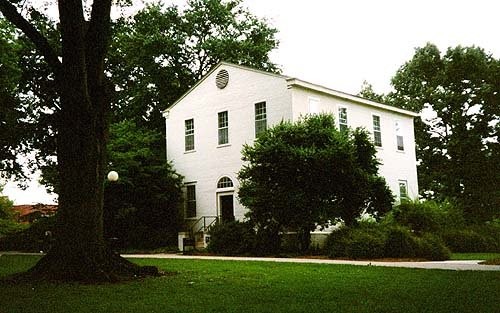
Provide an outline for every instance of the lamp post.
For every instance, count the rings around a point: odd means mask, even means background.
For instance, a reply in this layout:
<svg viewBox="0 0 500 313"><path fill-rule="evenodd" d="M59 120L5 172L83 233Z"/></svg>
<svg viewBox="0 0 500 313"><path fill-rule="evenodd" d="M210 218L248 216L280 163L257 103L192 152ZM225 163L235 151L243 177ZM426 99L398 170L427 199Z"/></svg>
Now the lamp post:
<svg viewBox="0 0 500 313"><path fill-rule="evenodd" d="M109 247L113 253L118 254L117 249L118 242L118 238L113 236L113 237L108 238L108 243ZM107 177L108 181L112 183L117 181L119 178L119 176L117 172L115 171L110 171L107 175Z"/></svg>

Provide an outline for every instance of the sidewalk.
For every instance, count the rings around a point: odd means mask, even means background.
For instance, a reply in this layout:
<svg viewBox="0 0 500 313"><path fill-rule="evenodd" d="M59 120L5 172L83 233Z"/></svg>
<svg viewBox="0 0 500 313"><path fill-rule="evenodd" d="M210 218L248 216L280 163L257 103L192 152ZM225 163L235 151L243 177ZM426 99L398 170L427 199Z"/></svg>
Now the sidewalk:
<svg viewBox="0 0 500 313"><path fill-rule="evenodd" d="M483 260L438 261L416 262L392 262L370 261L341 260L323 259L289 258L248 257L205 256L172 254L124 254L121 256L128 258L152 258L175 259L217 260L230 261L256 261L271 262L294 263L334 264L341 264L365 266L378 266L393 267L414 268L431 269L454 270L492 271L500 271L500 265L485 265L477 264Z"/></svg>

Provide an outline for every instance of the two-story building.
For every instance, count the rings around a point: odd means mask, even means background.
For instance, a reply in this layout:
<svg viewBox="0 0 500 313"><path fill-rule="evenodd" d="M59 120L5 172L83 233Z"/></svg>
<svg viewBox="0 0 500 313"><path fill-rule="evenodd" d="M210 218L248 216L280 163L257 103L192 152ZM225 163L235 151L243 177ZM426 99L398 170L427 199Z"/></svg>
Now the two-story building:
<svg viewBox="0 0 500 313"><path fill-rule="evenodd" d="M413 119L417 113L386 105L290 77L270 73L223 62L216 66L168 109L164 111L166 123L167 158L172 161L175 169L185 177L186 200L184 213L192 232L198 233L201 241L204 230L218 218L223 220L242 219L246 211L237 199L238 183L237 174L242 166L241 151L244 144L252 144L258 133L284 120L296 121L305 115L326 112L334 115L339 127L363 127L371 132L381 164L379 170L397 199L404 198L416 198L418 193ZM182 233L180 239L189 234Z"/></svg>

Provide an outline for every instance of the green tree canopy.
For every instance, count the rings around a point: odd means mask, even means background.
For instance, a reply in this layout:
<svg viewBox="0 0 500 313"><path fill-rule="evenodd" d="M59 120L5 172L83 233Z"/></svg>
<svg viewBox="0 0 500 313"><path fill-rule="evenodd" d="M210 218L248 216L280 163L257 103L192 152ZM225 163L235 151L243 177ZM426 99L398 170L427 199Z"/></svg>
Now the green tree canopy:
<svg viewBox="0 0 500 313"><path fill-rule="evenodd" d="M104 217L105 233L107 238L117 237L122 246L140 248L153 248L176 244L179 221L178 214L182 196L181 190L182 182L182 177L175 172L169 163L165 162L164 156L156 155L154 145L164 141L157 139L162 135L157 132L141 129L132 121L125 120L111 125L111 134L108 147L110 152L109 157L110 168L119 173L119 180L115 182L107 182L105 188Z"/></svg>
<svg viewBox="0 0 500 313"><path fill-rule="evenodd" d="M302 249L308 249L311 232L318 225L324 225L339 218L352 225L363 212L374 213L383 213L391 208L393 197L383 178L377 175L378 165L375 155L376 151L366 132L361 129L342 131L337 130L332 115L318 115L307 117L295 123L289 122L282 122L259 136L253 145L245 145L243 151L243 160L247 162L239 173L241 184L238 195L242 204L249 209L248 217L261 229L272 223L278 224L283 229L298 231Z"/></svg>
<svg viewBox="0 0 500 313"><path fill-rule="evenodd" d="M110 73L117 88L114 104L116 120L125 118L135 121L137 125L157 130L163 130L164 124L161 111L167 108L193 85L215 65L222 60L264 70L276 72L278 67L269 60L269 52L277 47L278 42L275 36L277 30L269 26L267 22L250 13L242 4L242 0L189 0L185 9L181 9L174 5L166 6L159 3L149 5L133 16L118 20L114 26L115 39L112 43L108 60Z"/></svg>
<svg viewBox="0 0 500 313"><path fill-rule="evenodd" d="M433 197L452 199L462 206L469 219L478 220L489 219L500 215L500 147L498 140L500 133L500 60L496 59L479 47L464 47L458 46L441 53L435 45L429 44L416 50L415 55L398 70L392 81L395 91L387 96L393 105L419 112L428 112L430 119L417 119L415 125L417 149L417 156L420 162L418 169L421 194Z"/></svg>

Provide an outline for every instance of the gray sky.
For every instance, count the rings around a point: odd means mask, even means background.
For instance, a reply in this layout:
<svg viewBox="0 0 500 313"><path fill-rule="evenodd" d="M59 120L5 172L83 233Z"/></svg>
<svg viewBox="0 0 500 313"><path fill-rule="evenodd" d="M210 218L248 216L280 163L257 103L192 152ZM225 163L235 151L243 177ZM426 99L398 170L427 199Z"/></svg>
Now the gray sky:
<svg viewBox="0 0 500 313"><path fill-rule="evenodd" d="M376 92L387 92L391 90L390 80L398 68L413 56L414 48L423 46L428 42L434 43L444 52L448 47L476 45L483 48L496 58L500 58L500 41L498 35L500 28L500 0L477 0L473 1L455 0L423 0L417 1L399 0L346 0L342 1L330 0L245 0L243 4L258 16L267 18L271 25L278 29L279 48L271 54L272 60L280 66L284 74L353 94L358 93L364 79L372 84ZM47 196L34 180L31 188L25 192L18 191L14 184L8 184L3 192L18 204L43 202L48 203L53 202L53 196ZM167 1L183 6L185 0Z"/></svg>

